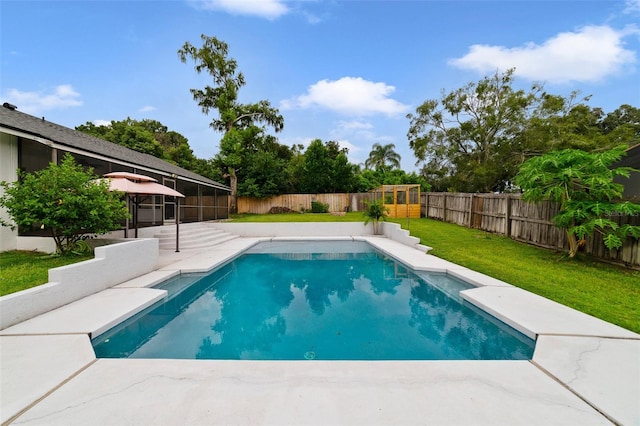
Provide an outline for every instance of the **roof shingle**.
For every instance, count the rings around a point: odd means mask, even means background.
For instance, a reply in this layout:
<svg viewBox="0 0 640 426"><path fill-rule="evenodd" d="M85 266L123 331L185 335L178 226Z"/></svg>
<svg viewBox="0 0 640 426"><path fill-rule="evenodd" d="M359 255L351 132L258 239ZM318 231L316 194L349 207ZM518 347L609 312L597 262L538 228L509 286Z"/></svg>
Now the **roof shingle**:
<svg viewBox="0 0 640 426"><path fill-rule="evenodd" d="M132 164L149 168L186 178L211 186L230 191L229 187L153 156L135 151L123 146L106 141L78 131L15 110L3 105L0 109L0 126L54 142L60 145L74 148L90 153L97 154L115 160L125 161Z"/></svg>

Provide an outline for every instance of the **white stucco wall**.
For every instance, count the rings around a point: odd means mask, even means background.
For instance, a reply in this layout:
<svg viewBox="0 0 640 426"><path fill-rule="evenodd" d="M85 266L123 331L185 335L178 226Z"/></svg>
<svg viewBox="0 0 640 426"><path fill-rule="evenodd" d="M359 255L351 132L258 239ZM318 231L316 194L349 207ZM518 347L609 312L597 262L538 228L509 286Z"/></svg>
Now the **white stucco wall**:
<svg viewBox="0 0 640 426"><path fill-rule="evenodd" d="M245 223L223 222L212 222L211 226L242 237L322 237L345 236L360 236L373 235L373 227L371 223L365 226L363 222L328 222L282 223ZM402 229L400 225L396 223L380 222L382 235L388 238L427 252L430 248L420 245L419 238L411 236L407 230Z"/></svg>
<svg viewBox="0 0 640 426"><path fill-rule="evenodd" d="M116 285L150 272L156 268L159 256L159 245L157 239L139 239L95 248L95 258L90 260L49 270L49 282L43 285L15 293L0 297L0 330Z"/></svg>
<svg viewBox="0 0 640 426"><path fill-rule="evenodd" d="M4 133L0 133L0 181L13 182L17 180L18 158L18 144L17 137ZM17 230L13 231L8 227L0 226L0 251L14 250L17 249ZM9 220L10 218L4 209L0 208L0 217L5 221ZM0 188L0 196L4 194L4 189Z"/></svg>
<svg viewBox="0 0 640 426"><path fill-rule="evenodd" d="M56 247L54 239L51 237L22 236L21 236L16 237L17 246L17 250L32 251L36 251L46 253L56 253Z"/></svg>
<svg viewBox="0 0 640 426"><path fill-rule="evenodd" d="M336 236L353 236L372 235L372 229L371 224L365 226L363 222L311 222L289 223L247 223L222 222L218 223L213 223L212 226L238 236L245 237L285 237L289 236L296 237L315 236L313 237Z"/></svg>

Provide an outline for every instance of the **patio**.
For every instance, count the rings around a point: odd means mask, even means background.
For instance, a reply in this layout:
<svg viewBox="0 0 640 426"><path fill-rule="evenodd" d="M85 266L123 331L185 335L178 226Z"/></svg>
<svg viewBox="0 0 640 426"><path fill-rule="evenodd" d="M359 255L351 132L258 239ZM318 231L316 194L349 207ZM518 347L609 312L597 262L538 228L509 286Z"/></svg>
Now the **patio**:
<svg viewBox="0 0 640 426"><path fill-rule="evenodd" d="M539 336L532 361L420 361L328 362L95 359L88 335L97 335L136 310L163 297L165 291L148 288L179 272L207 271L231 259L262 238L241 237L202 251L162 252L157 270L0 331L1 376L1 424L119 425L124 424L390 424L468 424L481 425L640 424L640 335L629 331L467 269L386 238L363 236L352 238L365 240L414 269L444 271L474 283L478 287L464 292L464 298L530 336Z"/></svg>

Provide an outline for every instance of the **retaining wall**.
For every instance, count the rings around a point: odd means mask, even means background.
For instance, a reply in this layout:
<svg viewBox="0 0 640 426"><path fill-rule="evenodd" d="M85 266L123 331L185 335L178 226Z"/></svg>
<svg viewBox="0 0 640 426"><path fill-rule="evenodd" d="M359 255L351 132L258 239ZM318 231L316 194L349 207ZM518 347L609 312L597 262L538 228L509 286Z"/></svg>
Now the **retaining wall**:
<svg viewBox="0 0 640 426"><path fill-rule="evenodd" d="M372 223L366 225L362 222L314 222L292 223L248 223L226 222L212 222L211 226L232 234L244 237L321 237L344 236L373 236ZM410 236L409 232L396 223L380 222L382 234L388 238L426 252L431 248L420 245L419 238Z"/></svg>
<svg viewBox="0 0 640 426"><path fill-rule="evenodd" d="M158 262L159 254L158 239L139 239L95 248L95 258L90 260L49 270L49 282L43 285L15 293L0 297L0 330L10 326L78 300L154 270Z"/></svg>

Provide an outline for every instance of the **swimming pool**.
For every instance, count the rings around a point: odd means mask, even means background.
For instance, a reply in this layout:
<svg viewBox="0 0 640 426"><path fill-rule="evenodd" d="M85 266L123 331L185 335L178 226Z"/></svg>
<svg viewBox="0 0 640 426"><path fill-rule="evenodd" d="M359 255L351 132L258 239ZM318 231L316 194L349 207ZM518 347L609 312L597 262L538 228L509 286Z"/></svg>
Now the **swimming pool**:
<svg viewBox="0 0 640 426"><path fill-rule="evenodd" d="M329 242L325 241L299 242L259 243L241 256L209 274L185 274L159 285L169 291L167 299L92 340L97 357L194 359L323 360L412 360L531 359L535 342L459 298L459 292L473 286L445 274L417 272L384 255L365 242L351 241Z"/></svg>

